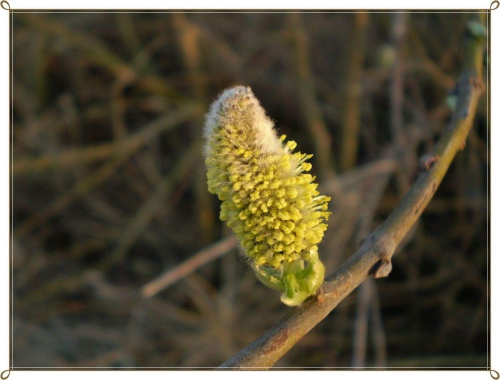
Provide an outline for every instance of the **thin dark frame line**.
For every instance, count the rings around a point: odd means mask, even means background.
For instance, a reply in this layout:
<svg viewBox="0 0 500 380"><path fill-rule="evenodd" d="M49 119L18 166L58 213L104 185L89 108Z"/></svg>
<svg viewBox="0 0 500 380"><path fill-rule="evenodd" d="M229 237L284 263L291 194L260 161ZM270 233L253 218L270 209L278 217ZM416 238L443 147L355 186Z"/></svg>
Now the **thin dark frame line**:
<svg viewBox="0 0 500 380"><path fill-rule="evenodd" d="M317 368L326 369L324 368L331 369L381 369L393 370L404 369L458 369L479 370L489 369L489 367L481 366L476 367L472 366L468 366L460 367L456 366L444 367L417 367L411 366L405 367L401 366L387 367L367 366L363 367L322 367L314 366L310 367L306 366L299 366L297 367L272 367L272 369L298 369L302 368L319 369ZM121 367L115 366L117 367L11 367L15 370L39 370L62 369L66 369L70 370L75 369L85 369L89 370L96 369L109 369L113 370L130 369L169 369L167 368L176 369L185 369L194 368L198 369L200 368L213 369L218 367L175 367L171 366L161 367ZM250 367L253 368L268 368L266 367Z"/></svg>
<svg viewBox="0 0 500 380"><path fill-rule="evenodd" d="M486 340L487 360L487 365L488 369L491 369L491 353L490 349L491 345L491 336L490 315L491 311L489 302L490 298L490 283L489 279L490 273L491 248L490 243L490 220L491 216L490 203L490 171L491 167L490 160L490 148L491 148L489 139L491 131L490 98L489 99L490 86L489 79L491 44L490 46L491 10L489 10L486 18L487 26L487 41L486 45L487 49L486 72L486 110L487 120L486 137L487 141L486 158L487 156L486 163L488 167L486 171L486 206L487 217L486 238L487 249L486 268L486 316L487 336Z"/></svg>
<svg viewBox="0 0 500 380"><path fill-rule="evenodd" d="M13 365L13 352L14 348L13 323L14 318L13 315L14 311L13 302L14 298L13 291L14 287L13 262L13 243L14 239L13 232L13 208L14 204L13 199L14 195L13 186L13 177L12 173L9 177L10 181L10 204L11 208L9 221L10 225L10 238L9 247L10 255L9 259L10 265L10 281L9 285L10 287L9 292L10 298L9 307L10 311L9 334L11 346L9 352L9 368L12 369ZM13 83L14 79L13 66L14 68L13 59L13 35L14 31L13 26L13 11L9 9L9 23L10 21L9 30L9 58L10 56L9 65L9 95L10 107L9 111L10 135L10 174L12 171L14 159L13 138L13 114L14 110L13 103Z"/></svg>
<svg viewBox="0 0 500 380"><path fill-rule="evenodd" d="M332 14L370 13L380 13L384 14L401 13L421 13L425 14L430 13L468 13L488 13L491 11L487 9L455 10L418 10L414 11L410 10L363 10L358 11L348 10L266 10L226 10L222 9L218 10L213 10L209 9L205 10L183 10L179 9L165 10L146 10L142 11L130 10L63 10L26 10L18 9L16 10L11 10L12 13L52 13L69 14L76 13L91 14L95 13L99 14L112 13L135 13L139 14L144 13L194 13L192 14L201 13L225 13L229 14L236 13L254 13L258 14L263 13L289 13Z"/></svg>

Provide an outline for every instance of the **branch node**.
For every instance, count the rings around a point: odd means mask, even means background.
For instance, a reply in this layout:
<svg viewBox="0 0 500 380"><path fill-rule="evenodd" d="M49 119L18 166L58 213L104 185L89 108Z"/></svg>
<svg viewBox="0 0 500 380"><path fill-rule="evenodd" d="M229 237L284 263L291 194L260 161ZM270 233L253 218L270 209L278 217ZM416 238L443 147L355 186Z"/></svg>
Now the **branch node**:
<svg viewBox="0 0 500 380"><path fill-rule="evenodd" d="M481 78L477 76L474 76L469 79L470 83L473 88L478 90L482 93L484 92L486 88L484 83L482 79Z"/></svg>
<svg viewBox="0 0 500 380"><path fill-rule="evenodd" d="M316 296L318 303L323 304L325 300L323 288L321 287L320 287L317 294L317 298Z"/></svg>
<svg viewBox="0 0 500 380"><path fill-rule="evenodd" d="M370 275L375 278L380 278L387 277L390 273L392 269L392 264L390 260L382 259L381 258L378 262L373 265L369 271L369 275Z"/></svg>
<svg viewBox="0 0 500 380"><path fill-rule="evenodd" d="M428 171L434 164L438 159L438 158L436 155L426 154L422 156L419 161L419 168L422 170Z"/></svg>

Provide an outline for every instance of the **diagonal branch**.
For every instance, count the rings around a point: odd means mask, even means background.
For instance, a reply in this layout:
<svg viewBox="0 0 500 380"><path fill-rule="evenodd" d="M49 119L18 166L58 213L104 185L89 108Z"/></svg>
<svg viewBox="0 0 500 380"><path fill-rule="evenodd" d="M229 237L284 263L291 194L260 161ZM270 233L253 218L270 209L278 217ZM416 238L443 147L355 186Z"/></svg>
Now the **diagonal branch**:
<svg viewBox="0 0 500 380"><path fill-rule="evenodd" d="M178 266L170 270L143 286L142 291L142 295L147 298L152 297L161 291L165 289L179 280L195 271L199 267L223 255L233 248L237 245L237 238L233 235L232 235L200 251Z"/></svg>
<svg viewBox="0 0 500 380"><path fill-rule="evenodd" d="M398 206L380 226L366 238L358 250L332 275L321 286L319 296L300 307L295 308L267 332L237 354L222 364L219 368L242 368L265 369L270 367L278 360L308 332L331 312L338 304L369 276L377 278L387 276L392 268L391 259L397 247L420 216L439 186L457 152L464 147L467 136L472 126L479 99L484 90L481 59L483 52L483 39L469 33L466 42L464 71L459 77L456 90L458 97L457 103L449 124L435 147L433 154L429 155L423 164L423 171Z"/></svg>

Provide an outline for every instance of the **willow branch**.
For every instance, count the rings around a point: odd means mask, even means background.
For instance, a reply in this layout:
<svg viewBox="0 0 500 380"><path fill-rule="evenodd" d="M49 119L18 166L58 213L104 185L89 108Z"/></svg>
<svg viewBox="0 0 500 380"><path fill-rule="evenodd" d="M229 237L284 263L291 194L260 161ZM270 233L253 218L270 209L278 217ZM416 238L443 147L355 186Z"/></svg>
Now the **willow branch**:
<svg viewBox="0 0 500 380"><path fill-rule="evenodd" d="M269 368L278 360L308 332L322 320L348 295L369 276L377 278L388 276L392 268L391 259L397 247L410 230L432 198L458 151L464 147L467 136L472 126L479 99L483 91L481 56L483 52L483 40L469 35L466 41L464 70L458 80L456 90L458 97L457 103L449 124L435 147L433 154L428 155L423 165L425 169L419 176L402 200L399 205L377 229L366 238L358 250L332 275L322 284L318 297L295 308L267 332L237 354L222 364L219 368Z"/></svg>

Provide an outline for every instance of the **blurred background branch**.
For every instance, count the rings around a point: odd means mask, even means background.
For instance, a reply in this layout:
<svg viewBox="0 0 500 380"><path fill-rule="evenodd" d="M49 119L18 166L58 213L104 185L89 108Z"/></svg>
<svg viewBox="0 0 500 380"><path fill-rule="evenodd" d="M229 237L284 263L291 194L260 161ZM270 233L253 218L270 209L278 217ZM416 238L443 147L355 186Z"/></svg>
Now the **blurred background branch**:
<svg viewBox="0 0 500 380"><path fill-rule="evenodd" d="M356 165L357 159L360 129L362 120L361 119L360 104L362 100L363 87L362 78L363 76L365 41L370 15L368 12L359 12L352 15L354 19L352 35L353 39L349 58L347 61L348 66L347 81L347 87L345 90L345 105L342 135L341 154L342 171L350 169Z"/></svg>

